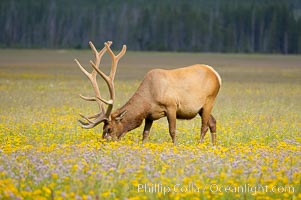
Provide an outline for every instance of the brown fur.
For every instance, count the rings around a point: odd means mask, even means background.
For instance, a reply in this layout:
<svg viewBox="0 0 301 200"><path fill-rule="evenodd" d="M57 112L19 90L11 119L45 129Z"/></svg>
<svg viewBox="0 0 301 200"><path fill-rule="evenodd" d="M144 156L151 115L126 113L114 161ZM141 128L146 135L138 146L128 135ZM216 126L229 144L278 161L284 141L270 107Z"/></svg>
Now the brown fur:
<svg viewBox="0 0 301 200"><path fill-rule="evenodd" d="M145 121L145 127L143 133L143 142L147 139L153 121L166 116L169 124L169 131L173 142L175 143L176 129L176 119L192 119L198 114L202 117L201 140L202 141L209 127L212 135L212 141L215 145L216 137L216 119L210 114L221 85L221 80L218 74L210 67L206 65L197 64L192 66L171 70L154 69L148 72L135 93L126 104L111 114L111 120L105 123L103 137L106 138L111 137L118 138L122 137L125 133L138 127Z"/></svg>

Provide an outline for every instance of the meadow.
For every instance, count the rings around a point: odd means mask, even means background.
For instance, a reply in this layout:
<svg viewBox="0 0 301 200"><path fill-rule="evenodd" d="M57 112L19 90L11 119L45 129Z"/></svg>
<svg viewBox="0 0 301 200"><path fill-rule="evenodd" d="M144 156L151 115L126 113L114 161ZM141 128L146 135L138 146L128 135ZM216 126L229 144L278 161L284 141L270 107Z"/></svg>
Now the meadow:
<svg viewBox="0 0 301 200"><path fill-rule="evenodd" d="M78 113L91 114L97 112L97 106L90 102L84 102L77 94L94 95L88 79L81 73L73 59L77 58L87 69L91 69L88 62L92 55L89 50L0 50L0 199L181 199L301 199L301 56L185 53L129 52L120 61L116 77L116 108L124 104L137 88L145 73L151 68L162 68L169 69L197 63L209 64L219 72L223 80L223 84L214 107L213 114L217 120L217 146L212 146L208 132L205 143L199 145L201 117L186 121L177 120L177 145L171 144L166 117L154 122L148 142L141 144L143 126L130 132L120 142L106 142L101 139L102 126L87 130L80 127L78 121ZM102 95L108 98L108 91L104 82L99 80ZM108 72L110 65L109 57L105 57L103 64L103 71Z"/></svg>

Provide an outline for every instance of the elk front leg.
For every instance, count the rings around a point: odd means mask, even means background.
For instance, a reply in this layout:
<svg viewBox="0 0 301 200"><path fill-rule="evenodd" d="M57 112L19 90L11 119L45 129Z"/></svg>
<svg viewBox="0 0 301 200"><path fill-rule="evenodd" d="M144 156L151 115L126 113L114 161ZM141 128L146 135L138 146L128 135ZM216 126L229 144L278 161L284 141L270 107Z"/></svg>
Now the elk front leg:
<svg viewBox="0 0 301 200"><path fill-rule="evenodd" d="M142 142L144 143L148 137L149 135L150 130L153 122L153 120L147 119L145 119L145 124L143 133L143 137Z"/></svg>
<svg viewBox="0 0 301 200"><path fill-rule="evenodd" d="M167 109L167 118L169 125L169 132L172 139L173 144L176 144L176 109L174 108L169 108L171 109Z"/></svg>

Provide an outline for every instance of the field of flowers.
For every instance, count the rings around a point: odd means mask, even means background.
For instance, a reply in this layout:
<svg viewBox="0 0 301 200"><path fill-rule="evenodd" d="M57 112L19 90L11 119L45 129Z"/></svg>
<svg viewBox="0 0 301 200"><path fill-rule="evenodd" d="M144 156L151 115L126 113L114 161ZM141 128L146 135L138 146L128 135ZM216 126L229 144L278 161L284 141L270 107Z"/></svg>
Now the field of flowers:
<svg viewBox="0 0 301 200"><path fill-rule="evenodd" d="M77 94L92 94L92 90L87 79L80 72L73 60L75 56L83 63L88 63L90 51L0 50L0 199L224 199L301 199L301 58L296 56L197 54L165 53L150 53L130 52L120 61L116 84L117 98L117 107L125 103L138 86L143 74L152 67L174 68L195 63L205 63L216 67L223 79L223 85L212 113L218 121L217 146L212 146L208 135L204 144L199 144L200 117L187 121L177 121L177 133L178 145L172 145L168 130L166 118L155 122L152 128L149 141L145 145L141 143L142 127L130 132L119 142L106 142L101 139L101 126L91 130L81 129L77 121L79 113L95 113L96 106L81 100ZM100 82L102 94L108 95L106 85ZM106 67L109 60L105 60Z"/></svg>

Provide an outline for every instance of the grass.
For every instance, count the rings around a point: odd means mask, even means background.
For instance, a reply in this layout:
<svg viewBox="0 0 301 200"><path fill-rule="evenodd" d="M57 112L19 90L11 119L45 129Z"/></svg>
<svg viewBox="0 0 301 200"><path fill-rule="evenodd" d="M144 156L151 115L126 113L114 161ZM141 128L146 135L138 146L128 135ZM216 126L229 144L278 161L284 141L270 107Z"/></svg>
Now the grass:
<svg viewBox="0 0 301 200"><path fill-rule="evenodd" d="M101 141L101 125L91 130L81 129L77 121L79 113L94 113L97 107L91 103L83 102L77 94L92 94L92 89L88 81L77 67L72 59L77 58L89 69L88 61L92 55L90 51L54 50L0 50L0 199L159 199L301 199L301 133L301 56L265 55L209 54L188 53L128 52L120 62L116 78L117 101L115 108L124 104L137 88L145 73L151 68L174 68L196 63L203 63L211 65L221 74L223 85L212 113L218 121L218 146L212 147L208 133L205 144L198 144L200 128L200 117L187 121L177 121L177 146L171 145L166 118L154 122L148 144L141 144L143 126L129 133L118 143ZM104 60L104 71L108 72L111 65L107 56ZM102 95L108 96L107 87L100 81Z"/></svg>

